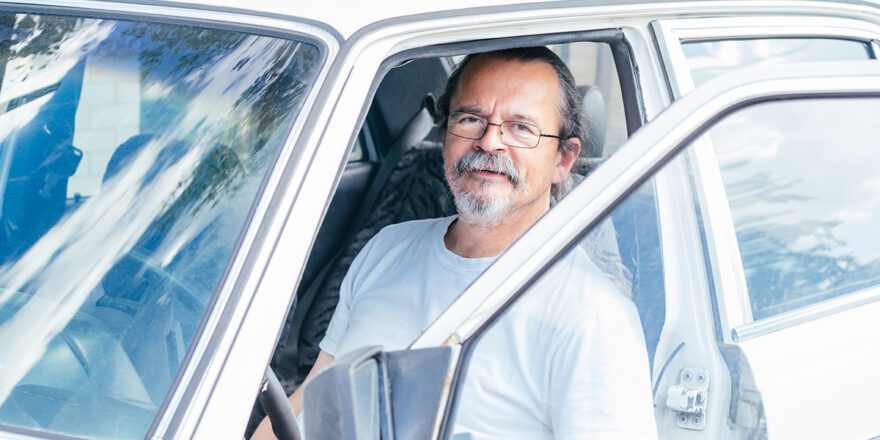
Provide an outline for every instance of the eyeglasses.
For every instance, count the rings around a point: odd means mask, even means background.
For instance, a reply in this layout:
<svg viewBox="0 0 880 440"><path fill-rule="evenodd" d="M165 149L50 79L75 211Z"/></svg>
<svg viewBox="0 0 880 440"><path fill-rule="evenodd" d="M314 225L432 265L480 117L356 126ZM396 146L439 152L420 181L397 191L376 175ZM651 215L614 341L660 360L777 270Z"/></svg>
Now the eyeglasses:
<svg viewBox="0 0 880 440"><path fill-rule="evenodd" d="M489 125L499 126L502 144L518 148L535 148L539 143L541 137L549 137L559 139L565 139L561 136L542 134L538 126L530 123L518 121L504 121L499 124L490 122L484 117L465 112L454 112L449 115L447 122L447 132L459 137L474 140L481 139L485 134Z"/></svg>

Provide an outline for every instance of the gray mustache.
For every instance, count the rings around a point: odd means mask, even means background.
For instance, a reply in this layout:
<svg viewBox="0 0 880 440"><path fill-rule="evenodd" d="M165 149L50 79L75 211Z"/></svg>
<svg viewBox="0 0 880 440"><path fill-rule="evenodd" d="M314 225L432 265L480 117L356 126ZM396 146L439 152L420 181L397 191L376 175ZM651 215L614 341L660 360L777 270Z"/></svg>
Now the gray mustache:
<svg viewBox="0 0 880 440"><path fill-rule="evenodd" d="M481 151L471 151L460 158L455 164L455 169L459 177L469 171L477 171L486 170L503 174L509 179L514 186L518 185L521 179L517 170L514 165L512 160L509 155L502 153L498 153L492 154Z"/></svg>

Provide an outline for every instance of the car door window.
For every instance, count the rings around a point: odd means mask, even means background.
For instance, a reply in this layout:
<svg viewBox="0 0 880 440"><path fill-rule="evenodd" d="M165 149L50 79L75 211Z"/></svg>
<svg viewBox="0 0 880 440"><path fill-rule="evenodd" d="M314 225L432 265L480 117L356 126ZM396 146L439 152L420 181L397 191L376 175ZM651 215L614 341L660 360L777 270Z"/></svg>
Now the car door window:
<svg viewBox="0 0 880 440"><path fill-rule="evenodd" d="M873 58L870 44L864 41L826 38L763 38L684 42L682 47L695 87L712 78L735 69L764 65L770 65L797 62L856 60Z"/></svg>
<svg viewBox="0 0 880 440"><path fill-rule="evenodd" d="M880 160L876 153L880 131L876 119L880 106L877 100L822 99L771 103L744 111L713 128L709 134L718 165L725 194L706 195L712 197L726 197L737 241L753 317L757 320L836 297L869 289L880 284L880 237L874 230L880 222L880 181L877 176Z"/></svg>
<svg viewBox="0 0 880 440"><path fill-rule="evenodd" d="M611 154L625 142L628 136L624 106L619 78L613 55L609 45L590 42L577 42L550 46L569 67L577 82L578 88L584 99L584 107L589 116L587 121L591 132L586 149L588 155L595 158L606 157Z"/></svg>
<svg viewBox="0 0 880 440"><path fill-rule="evenodd" d="M713 78L730 71L758 66L781 65L791 63L876 59L880 53L880 27L864 22L838 18L784 17L753 16L747 19L710 18L671 20L662 20L652 23L652 28L658 38L660 54L664 62L674 98L680 97Z"/></svg>
<svg viewBox="0 0 880 440"><path fill-rule="evenodd" d="M232 255L264 177L312 87L323 60L315 43L180 25L7 12L0 14L2 58L0 103L0 341L0 423L21 428L89 438L143 438L172 385Z"/></svg>

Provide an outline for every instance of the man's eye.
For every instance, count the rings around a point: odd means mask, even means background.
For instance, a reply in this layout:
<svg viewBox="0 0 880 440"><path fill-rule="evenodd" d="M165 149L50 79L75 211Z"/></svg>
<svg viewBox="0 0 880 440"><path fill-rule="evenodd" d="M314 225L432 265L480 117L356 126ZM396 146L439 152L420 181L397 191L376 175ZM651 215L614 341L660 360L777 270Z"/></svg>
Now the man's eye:
<svg viewBox="0 0 880 440"><path fill-rule="evenodd" d="M472 116L463 116L458 119L458 123L463 124L475 124L480 122L479 118Z"/></svg>
<svg viewBox="0 0 880 440"><path fill-rule="evenodd" d="M515 122L510 124L512 130L516 131L518 133L527 134L525 133L531 134L535 134L535 128L528 124Z"/></svg>

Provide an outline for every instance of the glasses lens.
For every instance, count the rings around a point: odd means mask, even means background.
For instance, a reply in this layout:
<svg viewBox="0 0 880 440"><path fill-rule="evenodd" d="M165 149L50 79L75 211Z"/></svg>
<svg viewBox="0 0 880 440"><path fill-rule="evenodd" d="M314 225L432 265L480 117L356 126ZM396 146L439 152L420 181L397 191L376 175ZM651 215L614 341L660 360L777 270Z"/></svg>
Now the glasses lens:
<svg viewBox="0 0 880 440"><path fill-rule="evenodd" d="M478 139L483 135L487 126L487 119L468 113L456 112L449 115L447 126L447 130L454 135L471 139Z"/></svg>
<svg viewBox="0 0 880 440"><path fill-rule="evenodd" d="M540 137L540 131L537 126L528 123L515 121L507 121L502 124L501 130L502 132L502 140L505 144L516 147L527 148L532 148L538 145Z"/></svg>

